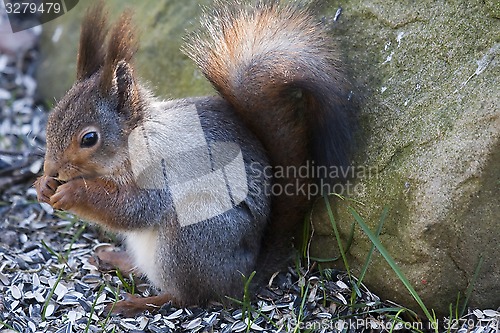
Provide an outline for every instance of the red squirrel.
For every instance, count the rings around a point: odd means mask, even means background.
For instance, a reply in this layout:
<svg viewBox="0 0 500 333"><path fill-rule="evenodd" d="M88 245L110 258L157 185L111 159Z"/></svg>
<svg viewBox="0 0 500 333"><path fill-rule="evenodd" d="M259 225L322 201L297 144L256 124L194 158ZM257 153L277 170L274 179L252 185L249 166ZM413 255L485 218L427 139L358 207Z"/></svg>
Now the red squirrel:
<svg viewBox="0 0 500 333"><path fill-rule="evenodd" d="M46 131L47 145L43 174L35 183L39 200L105 227L122 235L132 264L161 291L153 298L128 297L115 305L114 312L130 315L170 301L177 306L200 305L212 300L220 301L227 297L241 297L243 290L242 275L248 277L252 271L263 272L284 259L311 203L308 192L311 184L329 183L328 175L316 176L312 169L319 166L328 167L345 165L352 135L348 102L348 85L340 65L338 52L324 25L316 19L307 6L271 0L264 0L252 6L234 1L218 3L202 17L202 29L188 37L183 50L196 64L217 91L218 95L164 101L153 96L135 75L132 59L138 47L130 12L126 12L109 28L104 4L100 2L88 10L82 24L77 63L77 81L50 113ZM305 177L288 171L305 168L312 173Z"/></svg>

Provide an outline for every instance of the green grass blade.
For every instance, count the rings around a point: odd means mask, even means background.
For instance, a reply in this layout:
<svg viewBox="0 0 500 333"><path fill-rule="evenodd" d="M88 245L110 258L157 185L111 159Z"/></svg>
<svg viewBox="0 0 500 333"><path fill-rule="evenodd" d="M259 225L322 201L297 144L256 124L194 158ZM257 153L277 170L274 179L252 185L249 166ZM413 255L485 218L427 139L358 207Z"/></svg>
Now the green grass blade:
<svg viewBox="0 0 500 333"><path fill-rule="evenodd" d="M117 303L119 302L120 298L120 290L118 285L116 289L111 287L108 283L107 285L108 289L114 294L115 299L109 311L106 315L103 325L100 326L103 327L103 330L109 323L111 321L112 313Z"/></svg>
<svg viewBox="0 0 500 333"><path fill-rule="evenodd" d="M121 271L118 269L116 269L115 272L119 280L122 284L125 290L130 294L135 294L135 285L132 274L129 275L130 281L130 283L128 283L126 279L123 275Z"/></svg>
<svg viewBox="0 0 500 333"><path fill-rule="evenodd" d="M311 232L312 227L309 221L309 215L307 215L304 219L302 234L301 248L302 258L307 258L308 256L308 249L311 238L312 237Z"/></svg>
<svg viewBox="0 0 500 333"><path fill-rule="evenodd" d="M375 249L375 245L373 244L372 244L359 277L356 284L354 285L353 286L353 292L351 295L351 303L354 303L356 295L359 297L360 293L359 294L359 289L368 269L371 259L372 256ZM385 207L382 213L376 232L375 236L378 238L380 234L386 219L388 213L388 209L389 208ZM354 292L355 290L356 294Z"/></svg>
<svg viewBox="0 0 500 333"><path fill-rule="evenodd" d="M359 277L358 282L358 287L360 286L368 269L369 264L375 248L375 244L372 243L372 245L368 253L366 260ZM388 214L388 207L385 207L380 218L378 226L376 232L375 236L378 238L380 234Z"/></svg>
<svg viewBox="0 0 500 333"><path fill-rule="evenodd" d="M466 296L460 313L460 317L464 315L466 310L467 305L470 297L477 281L481 267L482 267L484 260L482 256L481 257L480 255L479 260L474 273L473 278L468 287L466 291Z"/></svg>
<svg viewBox="0 0 500 333"><path fill-rule="evenodd" d="M41 315L42 319L42 321L45 321L46 319L46 312L49 304L54 294L56 289L62 278L64 273L64 266L62 266L60 270L57 278L53 286L50 290L44 303L44 304Z"/></svg>
<svg viewBox="0 0 500 333"><path fill-rule="evenodd" d="M247 319L247 332L248 332L251 326L252 320L252 310L251 297L251 293L250 289L251 283L256 273L256 271L252 271L249 277L248 278L244 275L242 273L242 278L244 282L244 289L242 307L242 319Z"/></svg>
<svg viewBox="0 0 500 333"><path fill-rule="evenodd" d="M293 332L296 333L300 331L300 328L302 323L303 315L303 311L305 307L306 300L308 296L307 296L309 289L309 283L307 283L305 292L302 296L302 298L298 315L297 316L297 322L296 324Z"/></svg>
<svg viewBox="0 0 500 333"><path fill-rule="evenodd" d="M64 257L65 261L67 262L67 261L75 243L80 237L85 230L87 225L84 223L77 231L72 238L70 244L66 253Z"/></svg>
<svg viewBox="0 0 500 333"><path fill-rule="evenodd" d="M373 233L368 226L357 212L351 207L349 207L349 210L353 216L370 240L376 247L380 253L384 258L410 293L422 310L429 321L435 322L434 316L432 316L420 297L404 274L399 268L392 257L385 248L377 237Z"/></svg>
<svg viewBox="0 0 500 333"><path fill-rule="evenodd" d="M44 240L42 238L41 242L42 246L52 255L58 259L58 262L61 262L61 256L54 251L56 250L54 250L46 244Z"/></svg>
<svg viewBox="0 0 500 333"><path fill-rule="evenodd" d="M309 257L311 260L320 263L324 263L333 262L338 260L341 259L341 256L337 256L339 257L329 258L325 258L313 257Z"/></svg>
<svg viewBox="0 0 500 333"><path fill-rule="evenodd" d="M95 313L95 308L97 304L97 302L104 289L105 284L102 284L99 289L92 304L90 313L89 314L89 319L85 328L84 333L88 333L90 328L91 323L93 314Z"/></svg>
<svg viewBox="0 0 500 333"><path fill-rule="evenodd" d="M341 239L336 223L331 207L328 195L323 196L325 203L330 222L334 231L334 232L342 259L350 280L351 280L351 275L348 262L347 259Z"/></svg>
<svg viewBox="0 0 500 333"><path fill-rule="evenodd" d="M4 332L3 327L6 327L7 329L13 331L11 332L21 333L21 332L15 329L11 326L5 322L1 320L0 321L0 325L3 325L0 329L3 329L0 332ZM5 332L8 332L6 329Z"/></svg>
<svg viewBox="0 0 500 333"><path fill-rule="evenodd" d="M404 309L400 309L396 314L393 319L393 320L389 333L392 333L395 326L396 326L396 321L397 323L399 319L399 315L403 312L404 312Z"/></svg>

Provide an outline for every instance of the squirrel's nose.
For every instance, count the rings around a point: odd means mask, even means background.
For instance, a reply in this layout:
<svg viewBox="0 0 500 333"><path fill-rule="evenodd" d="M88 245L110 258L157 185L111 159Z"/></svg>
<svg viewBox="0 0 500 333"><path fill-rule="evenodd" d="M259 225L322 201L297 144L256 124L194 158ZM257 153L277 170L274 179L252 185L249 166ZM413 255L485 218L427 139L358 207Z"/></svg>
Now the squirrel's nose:
<svg viewBox="0 0 500 333"><path fill-rule="evenodd" d="M45 159L44 164L44 174L50 177L58 178L59 174L59 173L55 164L55 163L47 159Z"/></svg>

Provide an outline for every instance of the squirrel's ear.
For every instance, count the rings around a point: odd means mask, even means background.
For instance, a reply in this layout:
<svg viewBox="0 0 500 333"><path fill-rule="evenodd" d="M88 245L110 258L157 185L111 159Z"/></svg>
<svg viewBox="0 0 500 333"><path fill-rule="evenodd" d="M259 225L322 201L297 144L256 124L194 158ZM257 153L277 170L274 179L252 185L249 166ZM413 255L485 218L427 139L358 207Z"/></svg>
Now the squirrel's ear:
<svg viewBox="0 0 500 333"><path fill-rule="evenodd" d="M118 112L123 114L129 118L133 116L132 114L139 100L139 96L134 76L132 67L125 61L119 61L116 66L114 73L113 80L113 87L112 91L116 92L116 96L118 103Z"/></svg>

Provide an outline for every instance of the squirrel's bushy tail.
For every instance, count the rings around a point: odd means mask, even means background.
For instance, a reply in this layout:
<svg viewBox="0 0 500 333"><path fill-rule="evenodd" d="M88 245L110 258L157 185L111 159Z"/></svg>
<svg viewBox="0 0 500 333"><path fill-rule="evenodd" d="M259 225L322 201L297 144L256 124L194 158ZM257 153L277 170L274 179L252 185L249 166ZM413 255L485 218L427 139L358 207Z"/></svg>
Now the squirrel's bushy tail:
<svg viewBox="0 0 500 333"><path fill-rule="evenodd" d="M270 231L266 233L266 241L277 244L276 237L287 237L299 226L309 205L310 193L302 193L300 185L326 179L328 175L319 175L312 170L309 177L294 179L293 169L304 165L333 167L346 166L351 139L350 116L347 111L349 89L341 69L337 53L332 40L323 26L306 7L292 3L283 4L278 1L259 1L245 7L231 2L218 3L215 10L205 14L202 31L190 37L184 50L198 65L204 74L226 101L230 103L246 124L262 142L274 167L288 168L288 173L274 178L275 189L284 194L273 198ZM285 193L289 188L294 188L296 193Z"/></svg>
<svg viewBox="0 0 500 333"><path fill-rule="evenodd" d="M307 9L296 4L281 4L277 1L259 1L257 5L248 5L246 9L231 2L218 3L214 11L206 14L202 22L204 30L189 39L185 51L198 65L217 90L236 110L268 150L273 165L290 166L303 164L305 158L313 160L320 165L345 165L351 136L349 117L346 111L348 88L332 40L324 27Z"/></svg>

